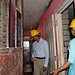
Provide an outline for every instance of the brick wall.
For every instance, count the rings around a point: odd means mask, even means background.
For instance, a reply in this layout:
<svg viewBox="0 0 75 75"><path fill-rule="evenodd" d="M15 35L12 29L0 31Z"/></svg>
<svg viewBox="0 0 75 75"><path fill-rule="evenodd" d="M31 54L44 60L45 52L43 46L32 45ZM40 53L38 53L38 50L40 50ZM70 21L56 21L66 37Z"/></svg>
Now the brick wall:
<svg viewBox="0 0 75 75"><path fill-rule="evenodd" d="M23 53L21 48L16 48L18 49L14 48L11 48L7 49L6 46L6 41L7 37L6 39L6 33L7 19L7 4L5 0L0 0L0 75L23 75L22 71L23 73L23 57L22 53ZM13 27L15 24L15 15L14 17L15 13L11 8L10 12L12 12L10 16L11 16L10 19L11 17L10 22L11 29L13 29ZM10 39L11 37L10 41L12 39L12 35L11 36ZM10 34L11 34L13 33L11 31ZM12 40L11 43L13 44Z"/></svg>
<svg viewBox="0 0 75 75"><path fill-rule="evenodd" d="M7 5L5 1L6 0L1 0L0 3L0 47L6 47L6 30L7 18L6 19L7 15Z"/></svg>
<svg viewBox="0 0 75 75"><path fill-rule="evenodd" d="M41 34L41 35L45 40L46 35L45 37L45 25L48 20L52 14L56 14L55 13L64 0L53 0L50 6L46 12L45 9L39 21L39 24L38 29Z"/></svg>
<svg viewBox="0 0 75 75"><path fill-rule="evenodd" d="M62 13L62 18L63 30L63 38L64 46L64 50L65 62L68 60L68 49L70 38L70 33L69 26L69 22L68 17L69 19L68 10L68 9ZM68 71L66 71L66 75L68 74Z"/></svg>
<svg viewBox="0 0 75 75"><path fill-rule="evenodd" d="M69 44L70 38L71 40L70 34L71 36L69 28L69 16L70 18L68 11L69 13L69 9L68 9L62 13L62 19L63 23L62 21L63 25L63 35L64 43L64 47L65 59L65 63L67 60L68 55L67 57L68 52L67 54L67 52Z"/></svg>
<svg viewBox="0 0 75 75"><path fill-rule="evenodd" d="M21 60L22 62L21 57L21 49L16 49L18 50L14 49L11 49L7 50L3 49L1 50L0 48L0 75L22 75L22 64Z"/></svg>

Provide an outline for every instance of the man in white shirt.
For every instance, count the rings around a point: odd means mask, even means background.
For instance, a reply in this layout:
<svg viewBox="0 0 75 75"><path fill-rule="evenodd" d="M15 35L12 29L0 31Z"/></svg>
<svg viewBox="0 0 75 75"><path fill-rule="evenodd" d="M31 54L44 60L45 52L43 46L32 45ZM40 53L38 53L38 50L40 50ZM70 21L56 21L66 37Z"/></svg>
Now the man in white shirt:
<svg viewBox="0 0 75 75"><path fill-rule="evenodd" d="M31 32L31 36L34 40L35 42L33 44L33 51L31 61L34 62L34 75L47 75L47 70L49 58L49 49L47 41L41 38L39 32L37 30L33 29Z"/></svg>

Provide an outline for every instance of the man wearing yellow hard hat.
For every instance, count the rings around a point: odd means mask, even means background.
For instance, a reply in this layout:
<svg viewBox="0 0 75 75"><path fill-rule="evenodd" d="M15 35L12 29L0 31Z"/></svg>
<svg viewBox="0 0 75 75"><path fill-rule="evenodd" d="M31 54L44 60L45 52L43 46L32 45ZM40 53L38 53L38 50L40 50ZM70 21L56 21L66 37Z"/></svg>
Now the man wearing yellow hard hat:
<svg viewBox="0 0 75 75"><path fill-rule="evenodd" d="M40 35L40 34L37 30L33 29L31 32L31 36L34 40L35 42L33 44L33 51L31 61L34 62L34 75L47 75L47 70L49 58L49 49L47 41L41 38Z"/></svg>
<svg viewBox="0 0 75 75"><path fill-rule="evenodd" d="M56 75L61 71L69 67L69 70L68 75L75 75L75 38L73 38L70 42L69 52L69 56L68 60L64 65L57 69L49 73L55 75ZM75 35L75 19L73 19L70 26L69 27L71 28L71 32L74 37Z"/></svg>

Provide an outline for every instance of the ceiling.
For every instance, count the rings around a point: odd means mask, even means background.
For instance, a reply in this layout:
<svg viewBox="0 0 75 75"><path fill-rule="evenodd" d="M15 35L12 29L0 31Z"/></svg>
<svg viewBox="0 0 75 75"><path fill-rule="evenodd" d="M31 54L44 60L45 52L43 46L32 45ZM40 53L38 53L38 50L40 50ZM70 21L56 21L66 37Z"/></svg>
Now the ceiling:
<svg viewBox="0 0 75 75"><path fill-rule="evenodd" d="M24 18L23 16L24 20L24 29L29 29L36 28L38 24L38 22L43 13L44 8L47 7L52 0L23 0L23 14Z"/></svg>

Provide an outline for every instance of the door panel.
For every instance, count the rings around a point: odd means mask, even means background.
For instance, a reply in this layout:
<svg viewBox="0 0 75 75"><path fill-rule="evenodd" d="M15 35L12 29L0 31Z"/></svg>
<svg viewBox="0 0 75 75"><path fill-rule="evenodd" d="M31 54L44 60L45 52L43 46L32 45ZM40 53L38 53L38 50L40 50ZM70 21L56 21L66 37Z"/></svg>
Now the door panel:
<svg viewBox="0 0 75 75"><path fill-rule="evenodd" d="M56 23L55 24L56 28L56 32L57 44L57 56L58 68L60 67L65 63L64 52L63 39L63 31L62 27L63 29L62 24L62 15L60 14L55 14L55 19ZM61 73L58 74L60 75L65 75L65 72L61 72Z"/></svg>
<svg viewBox="0 0 75 75"><path fill-rule="evenodd" d="M60 14L54 14L56 15L52 15L49 19L46 24L46 40L48 41L49 45L49 51L50 49L49 54L50 54L49 63L48 72L49 72L60 67L60 66L64 64L64 52L63 41L63 37L62 24L62 15ZM65 75L65 72L63 72L58 75Z"/></svg>
<svg viewBox="0 0 75 75"><path fill-rule="evenodd" d="M54 35L54 27L52 21L53 23L54 18L53 14L49 19L46 24L46 40L48 41L49 45L49 50L50 50L49 52L50 56L49 61L49 65L48 69L49 67L49 72L53 70L54 68L55 70L55 54L54 49L55 51L54 42L54 38L55 40L53 33Z"/></svg>

